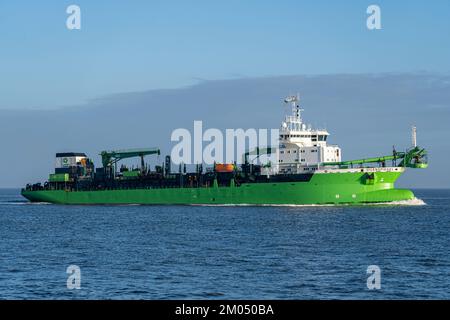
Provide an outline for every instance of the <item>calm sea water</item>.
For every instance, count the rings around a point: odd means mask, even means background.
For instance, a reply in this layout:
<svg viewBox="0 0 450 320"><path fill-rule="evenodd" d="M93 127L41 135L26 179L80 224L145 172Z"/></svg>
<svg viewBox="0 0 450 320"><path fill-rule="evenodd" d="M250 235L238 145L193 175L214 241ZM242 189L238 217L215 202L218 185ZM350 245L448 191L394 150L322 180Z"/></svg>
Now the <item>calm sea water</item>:
<svg viewBox="0 0 450 320"><path fill-rule="evenodd" d="M18 190L0 190L0 298L7 299L298 299L450 299L450 190L416 190L416 195L427 205L403 205L389 206L243 207L171 206L63 206L44 204L30 204L20 197ZM381 270L381 290L369 290L366 286L368 265L378 265ZM67 267L73 264L81 268L81 290L67 289Z"/></svg>

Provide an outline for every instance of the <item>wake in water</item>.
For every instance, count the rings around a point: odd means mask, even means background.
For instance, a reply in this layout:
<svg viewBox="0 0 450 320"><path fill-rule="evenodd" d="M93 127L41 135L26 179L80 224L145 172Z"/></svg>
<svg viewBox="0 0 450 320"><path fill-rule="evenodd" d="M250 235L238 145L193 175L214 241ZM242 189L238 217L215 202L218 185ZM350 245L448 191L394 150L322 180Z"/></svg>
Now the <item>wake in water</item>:
<svg viewBox="0 0 450 320"><path fill-rule="evenodd" d="M398 201L389 202L385 202L368 204L369 205L389 205L408 206L423 206L428 205L423 200L418 198L413 198L415 199Z"/></svg>
<svg viewBox="0 0 450 320"><path fill-rule="evenodd" d="M301 204L303 205L297 204L190 204L193 206L219 207L232 207L239 206L272 207L328 207L351 206L377 206L381 205L386 206L424 206L427 204L422 200L417 198L413 198L415 199L388 202L366 203L360 203L338 204Z"/></svg>
<svg viewBox="0 0 450 320"><path fill-rule="evenodd" d="M186 204L192 206L219 207L237 207L241 206L266 207L328 207L351 206L415 206L423 206L427 205L423 200L418 198L416 198L409 200L396 201L388 202L366 203L332 204L268 204ZM0 205L49 205L52 203L44 202L33 202L18 200L13 200L9 201L1 201ZM107 205L126 206L140 206L140 204L109 204Z"/></svg>
<svg viewBox="0 0 450 320"><path fill-rule="evenodd" d="M19 200L15 201L4 201L0 202L0 205L48 205L52 203L44 202L36 202L22 201Z"/></svg>

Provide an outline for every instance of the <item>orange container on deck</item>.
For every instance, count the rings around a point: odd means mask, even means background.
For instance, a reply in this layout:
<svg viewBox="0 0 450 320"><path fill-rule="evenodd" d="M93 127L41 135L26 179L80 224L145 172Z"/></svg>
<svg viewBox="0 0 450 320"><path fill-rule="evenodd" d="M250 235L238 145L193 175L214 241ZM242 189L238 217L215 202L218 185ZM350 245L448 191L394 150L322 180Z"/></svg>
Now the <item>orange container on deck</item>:
<svg viewBox="0 0 450 320"><path fill-rule="evenodd" d="M221 173L229 172L233 172L234 168L234 165L232 164L216 164L215 167L215 171Z"/></svg>

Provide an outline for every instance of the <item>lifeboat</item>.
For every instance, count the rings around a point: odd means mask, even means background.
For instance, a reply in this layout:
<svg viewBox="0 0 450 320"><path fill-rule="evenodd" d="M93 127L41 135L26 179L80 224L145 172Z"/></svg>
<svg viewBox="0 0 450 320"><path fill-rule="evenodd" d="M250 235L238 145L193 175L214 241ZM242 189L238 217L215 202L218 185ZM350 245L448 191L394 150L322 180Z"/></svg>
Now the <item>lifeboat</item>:
<svg viewBox="0 0 450 320"><path fill-rule="evenodd" d="M234 168L234 164L216 164L215 167L215 171L221 173L226 173L233 172L235 167Z"/></svg>

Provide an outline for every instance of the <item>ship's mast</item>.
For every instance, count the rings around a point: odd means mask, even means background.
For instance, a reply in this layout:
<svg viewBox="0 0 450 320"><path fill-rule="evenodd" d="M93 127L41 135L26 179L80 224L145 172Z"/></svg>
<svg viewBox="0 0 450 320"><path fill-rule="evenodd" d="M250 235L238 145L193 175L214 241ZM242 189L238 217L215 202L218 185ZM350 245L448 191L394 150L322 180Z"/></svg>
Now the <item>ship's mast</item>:
<svg viewBox="0 0 450 320"><path fill-rule="evenodd" d="M286 116L285 121L283 124L283 129L291 130L295 130L297 131L306 129L302 122L301 113L305 109L300 108L299 104L300 98L298 93L296 96L289 96L284 99L285 104L291 104L292 111L292 115L290 116Z"/></svg>
<svg viewBox="0 0 450 320"><path fill-rule="evenodd" d="M412 126L412 145L413 147L417 147L417 131L416 126Z"/></svg>

